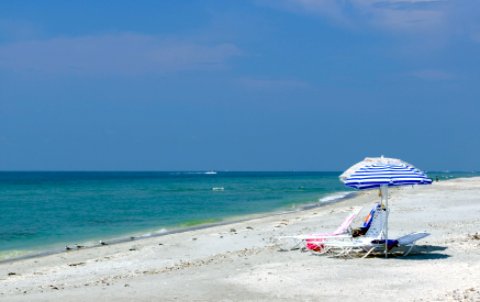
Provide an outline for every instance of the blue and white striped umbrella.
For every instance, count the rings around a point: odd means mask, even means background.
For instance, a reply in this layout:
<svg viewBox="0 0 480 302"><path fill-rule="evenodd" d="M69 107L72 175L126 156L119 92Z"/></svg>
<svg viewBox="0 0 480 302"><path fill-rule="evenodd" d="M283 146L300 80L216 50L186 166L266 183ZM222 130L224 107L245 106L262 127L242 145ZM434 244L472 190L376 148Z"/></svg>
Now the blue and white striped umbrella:
<svg viewBox="0 0 480 302"><path fill-rule="evenodd" d="M353 166L342 174L340 178L346 186L362 190L367 189L378 188L383 185L390 186L419 185L424 185L431 184L432 180L428 178L426 174L422 171L409 164L398 159L379 157L381 158L367 158L363 161Z"/></svg>
<svg viewBox="0 0 480 302"><path fill-rule="evenodd" d="M344 172L339 178L346 186L362 190L376 188L381 188L382 204L385 202L387 213L384 224L384 231L383 238L388 238L388 186L420 185L432 184L432 180L428 178L426 174L412 165L398 159L390 158L384 158L383 156L379 158L365 158L363 161L356 164ZM385 258L388 254L388 240L385 240Z"/></svg>

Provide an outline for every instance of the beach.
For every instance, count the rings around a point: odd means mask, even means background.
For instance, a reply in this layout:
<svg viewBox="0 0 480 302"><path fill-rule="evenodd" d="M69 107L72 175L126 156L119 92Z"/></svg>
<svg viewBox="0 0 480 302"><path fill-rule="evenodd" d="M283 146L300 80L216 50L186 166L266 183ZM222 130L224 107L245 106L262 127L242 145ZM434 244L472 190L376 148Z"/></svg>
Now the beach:
<svg viewBox="0 0 480 302"><path fill-rule="evenodd" d="M373 203L379 199L377 190L362 192L353 198L316 208L249 219L239 222L116 244L77 250L41 257L8 262L0 264L0 301L282 301L358 301L360 297L367 299L387 299L391 301L480 301L480 178L474 177L436 182L430 186L406 187L391 189L389 228L389 237L394 238L413 232L425 231L432 234L421 241L411 254L405 257L338 258L285 249L289 245L278 238L284 236L334 230L354 207L362 206L363 210L354 224L358 225Z"/></svg>

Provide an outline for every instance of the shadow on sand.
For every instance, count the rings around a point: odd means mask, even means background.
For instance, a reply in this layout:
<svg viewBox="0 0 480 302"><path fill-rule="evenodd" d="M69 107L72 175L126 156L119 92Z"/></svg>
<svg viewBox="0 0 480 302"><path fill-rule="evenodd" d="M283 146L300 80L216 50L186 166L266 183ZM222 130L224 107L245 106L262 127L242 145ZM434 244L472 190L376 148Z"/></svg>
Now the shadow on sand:
<svg viewBox="0 0 480 302"><path fill-rule="evenodd" d="M444 251L448 248L444 246L428 245L422 245L420 246L415 246L411 252L406 256L404 256L404 251L398 251L393 253L389 253L389 257L386 259L412 260L438 260L450 258L451 256L447 254L438 252ZM276 251L280 252L285 252L296 251L307 252L308 250L304 247L297 247L290 249L283 249L281 248ZM380 251L375 252L370 254L367 258L384 258L384 254ZM314 253L312 255L318 256L322 256L326 254L320 254ZM351 257L347 256L343 258L358 258L354 256Z"/></svg>
<svg viewBox="0 0 480 302"><path fill-rule="evenodd" d="M438 252L444 251L448 248L443 246L427 245L423 245L421 246L416 246L409 255L405 256L399 255L394 258L402 260L437 260L450 258L451 256L447 254Z"/></svg>
<svg viewBox="0 0 480 302"><path fill-rule="evenodd" d="M388 254L388 258L385 258L383 251L378 250L374 252L367 256L367 258L377 258L384 259L389 260L387 259L410 260L438 260L450 258L451 256L447 254L443 253L438 253L447 249L448 248L443 246L425 245L421 246L415 246L411 252L406 256L404 256L404 250L398 250Z"/></svg>

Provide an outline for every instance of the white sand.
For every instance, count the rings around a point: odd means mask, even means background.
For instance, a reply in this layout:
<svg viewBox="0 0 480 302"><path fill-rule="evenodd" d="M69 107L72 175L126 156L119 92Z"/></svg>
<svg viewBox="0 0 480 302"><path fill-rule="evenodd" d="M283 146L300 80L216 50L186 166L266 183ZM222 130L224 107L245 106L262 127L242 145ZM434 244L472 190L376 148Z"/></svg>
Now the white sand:
<svg viewBox="0 0 480 302"><path fill-rule="evenodd" d="M389 301L480 301L480 236L480 216L480 177L446 181L424 187L392 189L390 224L390 238L416 231L426 231L431 233L410 256L385 259L380 257L361 259L339 259L295 251L281 252L275 238L282 235L309 233L313 231L331 231L340 223L353 206L363 205L365 213L374 200L378 199L374 191L340 203L298 213L291 213L172 235L24 260L0 265L0 301L241 301L359 301L363 299Z"/></svg>

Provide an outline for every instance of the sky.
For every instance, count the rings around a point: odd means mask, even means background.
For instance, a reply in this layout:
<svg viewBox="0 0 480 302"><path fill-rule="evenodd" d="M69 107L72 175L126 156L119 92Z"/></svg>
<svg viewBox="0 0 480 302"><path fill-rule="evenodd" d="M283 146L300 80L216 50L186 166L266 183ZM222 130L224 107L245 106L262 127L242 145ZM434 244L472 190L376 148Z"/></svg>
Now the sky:
<svg viewBox="0 0 480 302"><path fill-rule="evenodd" d="M291 0L35 1L0 2L0 170L280 170L284 171L329 170L340 171L368 156L385 156L403 159L425 170L480 170L480 0Z"/></svg>

